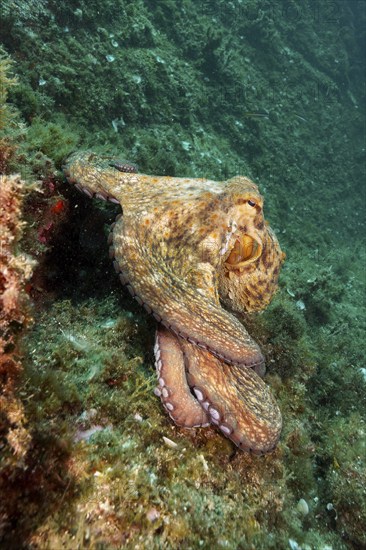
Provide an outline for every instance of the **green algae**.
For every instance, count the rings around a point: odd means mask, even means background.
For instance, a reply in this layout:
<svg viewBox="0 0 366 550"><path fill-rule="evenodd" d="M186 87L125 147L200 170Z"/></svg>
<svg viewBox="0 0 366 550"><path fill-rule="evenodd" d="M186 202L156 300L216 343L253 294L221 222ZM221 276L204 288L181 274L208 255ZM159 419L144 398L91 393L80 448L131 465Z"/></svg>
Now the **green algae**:
<svg viewBox="0 0 366 550"><path fill-rule="evenodd" d="M22 152L10 167L40 177L58 172L64 156L77 146L110 152L138 163L140 169L152 173L223 178L240 172L257 180L266 199L266 212L287 255L279 293L264 314L242 318L267 355L267 381L275 392L285 420L280 446L273 454L261 458L239 453L214 430L182 430L172 425L152 392L155 382L152 351L154 324L121 290L108 262L102 227L113 217L65 188L64 194L71 207L69 219L52 242L47 261L40 269L48 284L41 283L34 310L35 324L24 343L24 380L21 393L34 442L24 470L19 467L3 484L9 501L1 510L4 526L4 545L16 542L39 548L269 548L289 548L289 539L302 548L359 548L366 544L363 528L365 521L364 437L365 385L362 357L364 322L361 308L365 262L363 218L355 205L364 199L363 179L362 60L358 29L366 15L360 3L250 2L129 2L15 3L3 0L2 42L13 61L19 84L8 92L24 120L19 141ZM305 517L295 508L299 499L305 499L310 511Z"/></svg>

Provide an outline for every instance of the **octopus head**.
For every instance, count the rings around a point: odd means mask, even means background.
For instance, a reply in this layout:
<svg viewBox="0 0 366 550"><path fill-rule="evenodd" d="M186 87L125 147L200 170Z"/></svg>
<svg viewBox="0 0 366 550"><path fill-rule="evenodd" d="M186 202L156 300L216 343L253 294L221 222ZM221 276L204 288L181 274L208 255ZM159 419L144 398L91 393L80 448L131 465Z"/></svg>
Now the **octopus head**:
<svg viewBox="0 0 366 550"><path fill-rule="evenodd" d="M230 191L231 206L228 208L227 215L228 228L221 251L222 255L219 270L219 293L221 301L228 307L234 311L247 312L260 310L267 306L277 289L279 272L285 256L281 250L277 238L263 217L263 199L258 190L257 186L246 178L238 177L230 180L231 193Z"/></svg>

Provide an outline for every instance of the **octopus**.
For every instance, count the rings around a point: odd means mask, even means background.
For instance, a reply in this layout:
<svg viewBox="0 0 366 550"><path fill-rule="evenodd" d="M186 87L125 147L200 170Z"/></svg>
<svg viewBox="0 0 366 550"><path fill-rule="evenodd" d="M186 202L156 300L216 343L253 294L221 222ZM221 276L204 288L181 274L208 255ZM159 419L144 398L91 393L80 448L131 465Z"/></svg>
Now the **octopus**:
<svg viewBox="0 0 366 550"><path fill-rule="evenodd" d="M154 350L158 383L155 392L172 420L179 426L189 428L214 426L240 449L259 455L273 450L278 442L282 426L281 412L268 386L264 383L265 361L259 346L250 336L238 317L242 313L262 310L269 303L277 288L279 273L284 257L276 237L263 217L263 199L256 185L247 177L237 176L222 182L199 178L183 178L140 174L134 165L88 151L73 153L67 160L63 170L68 181L89 196L120 204L123 210L114 223L109 237L110 255L120 279L134 299L157 320L157 327Z"/></svg>

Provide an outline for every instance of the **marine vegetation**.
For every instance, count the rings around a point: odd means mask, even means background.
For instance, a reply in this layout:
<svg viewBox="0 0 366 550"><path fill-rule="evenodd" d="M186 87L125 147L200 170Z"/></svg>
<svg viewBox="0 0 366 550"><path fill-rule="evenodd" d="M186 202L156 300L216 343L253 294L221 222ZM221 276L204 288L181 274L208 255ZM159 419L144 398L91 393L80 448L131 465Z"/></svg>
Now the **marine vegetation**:
<svg viewBox="0 0 366 550"><path fill-rule="evenodd" d="M31 319L29 300L26 290L27 284L32 274L34 263L31 258L20 252L18 248L24 224L21 218L21 209L24 192L24 182L17 176L10 176L0 175L0 226L1 230L0 239L0 367L1 386L0 401L0 431L7 444L2 446L2 454L1 473L22 462L28 450L30 442L30 435L26 427L26 421L23 404L16 391L22 369L21 364L18 341L20 332L27 326Z"/></svg>
<svg viewBox="0 0 366 550"><path fill-rule="evenodd" d="M13 119L15 115L14 110L7 102L8 93L11 86L16 85L16 79L10 76L11 61L9 57L5 54L4 50L0 46L0 174L4 173L7 164L14 154L15 150L14 144L11 144L8 138L7 133L8 128L12 125Z"/></svg>

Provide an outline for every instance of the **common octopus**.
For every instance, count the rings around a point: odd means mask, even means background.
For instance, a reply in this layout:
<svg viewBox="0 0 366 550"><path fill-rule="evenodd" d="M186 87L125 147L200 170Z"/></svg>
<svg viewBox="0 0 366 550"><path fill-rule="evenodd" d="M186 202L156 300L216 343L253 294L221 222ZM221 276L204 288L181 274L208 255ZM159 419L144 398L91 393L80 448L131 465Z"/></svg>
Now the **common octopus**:
<svg viewBox="0 0 366 550"><path fill-rule="evenodd" d="M97 155L91 152L76 152L67 159L64 172L69 182L88 195L120 204L124 212L117 217L109 237L110 255L120 279L137 302L153 315L158 324L154 349L158 382L156 391L169 415L178 426L191 427L215 426L241 449L260 454L270 451L276 446L282 427L281 413L269 389L263 381L264 359L260 349L237 318L229 311L248 312L261 310L269 303L277 287L278 276L284 257L276 237L263 218L263 199L254 183L246 177L237 176L223 182L204 179L181 178L140 174L133 165L121 163L111 157Z"/></svg>

